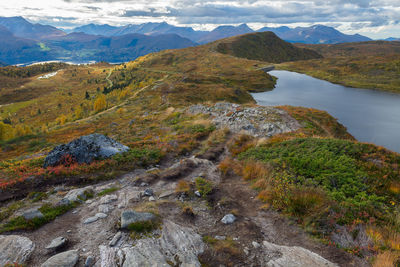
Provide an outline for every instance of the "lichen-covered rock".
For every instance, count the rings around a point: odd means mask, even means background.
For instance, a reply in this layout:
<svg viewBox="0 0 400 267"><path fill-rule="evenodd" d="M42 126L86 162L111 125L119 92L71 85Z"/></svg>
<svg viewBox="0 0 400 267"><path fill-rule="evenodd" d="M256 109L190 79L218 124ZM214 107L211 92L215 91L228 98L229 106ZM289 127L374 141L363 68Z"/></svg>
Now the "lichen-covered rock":
<svg viewBox="0 0 400 267"><path fill-rule="evenodd" d="M127 229L130 225L134 223L141 222L151 221L156 219L156 217L154 214L145 212L128 211L124 211L121 215L121 228L123 229Z"/></svg>
<svg viewBox="0 0 400 267"><path fill-rule="evenodd" d="M263 242L264 260L265 266L272 267L285 267L289 266L293 267L314 266L335 267L339 266L327 260L315 253L308 250L304 248L295 246L291 247L287 246L281 246L265 241Z"/></svg>
<svg viewBox="0 0 400 267"><path fill-rule="evenodd" d="M80 202L87 200L88 196L88 195L93 194L93 187L91 186L87 186L87 187L70 190L59 203L60 204L68 205L69 204L77 201Z"/></svg>
<svg viewBox="0 0 400 267"><path fill-rule="evenodd" d="M89 164L96 159L108 158L116 154L125 152L129 150L128 147L121 144L110 138L100 134L90 134L92 135L83 136L70 142L70 143L61 145L54 148L48 155L45 160L44 167L61 165L67 163L68 160L72 160L81 163L85 163Z"/></svg>
<svg viewBox="0 0 400 267"><path fill-rule="evenodd" d="M51 250L55 250L59 249L64 246L68 242L67 238L63 237L58 237L54 239L53 239L49 245L45 247L47 248L45 249Z"/></svg>
<svg viewBox="0 0 400 267"><path fill-rule="evenodd" d="M0 237L0 266L4 266L8 263L12 263L17 262L23 264L28 260L32 253L35 247L34 243L29 239L25 237L16 235L10 235L6 236L2 235Z"/></svg>
<svg viewBox="0 0 400 267"><path fill-rule="evenodd" d="M261 137L269 137L277 134L294 131L300 128L300 124L283 110L272 107L265 107L261 106L251 107L246 107L236 104L222 102L209 107L200 104L198 105L194 105L188 108L188 113L193 114L206 114L211 116L216 126L220 128L225 127L229 128L232 132L237 133L243 131L250 135Z"/></svg>
<svg viewBox="0 0 400 267"><path fill-rule="evenodd" d="M77 250L70 250L72 251L68 251L61 253L57 254L50 258L44 263L40 266L43 267L75 267L79 259L79 254Z"/></svg>
<svg viewBox="0 0 400 267"><path fill-rule="evenodd" d="M145 238L140 240L132 247L125 247L121 249L113 247L100 246L100 266L144 267L142 266L161 267L179 266L186 267L200 267L201 265L198 259L198 255L204 252L204 244L201 236L189 228L178 225L171 221L165 220L162 226L161 238Z"/></svg>

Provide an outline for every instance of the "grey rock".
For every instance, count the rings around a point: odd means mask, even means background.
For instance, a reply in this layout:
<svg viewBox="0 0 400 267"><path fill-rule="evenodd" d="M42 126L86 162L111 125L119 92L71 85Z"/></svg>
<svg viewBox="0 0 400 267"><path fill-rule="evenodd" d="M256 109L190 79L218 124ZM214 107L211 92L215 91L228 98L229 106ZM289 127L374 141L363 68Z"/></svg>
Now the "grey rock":
<svg viewBox="0 0 400 267"><path fill-rule="evenodd" d="M65 245L68 241L66 238L62 237L58 237L54 239L53 239L49 245L45 247L47 248L46 249L52 250L56 250L59 249Z"/></svg>
<svg viewBox="0 0 400 267"><path fill-rule="evenodd" d="M195 191L194 193L197 197L201 197L201 193L199 191Z"/></svg>
<svg viewBox="0 0 400 267"><path fill-rule="evenodd" d="M143 194L145 195L143 196L153 196L154 193L152 189L151 188L147 188L147 190L146 188Z"/></svg>
<svg viewBox="0 0 400 267"><path fill-rule="evenodd" d="M335 267L339 266L327 260L315 253L308 250L304 248L295 246L291 247L287 246L281 246L265 241L263 243L263 254L265 266L272 267L285 267L289 266L293 267L314 266Z"/></svg>
<svg viewBox="0 0 400 267"><path fill-rule="evenodd" d="M227 224L231 224L235 222L236 221L236 217L232 214L228 214L224 216L221 220L222 223Z"/></svg>
<svg viewBox="0 0 400 267"><path fill-rule="evenodd" d="M123 211L121 215L121 228L123 229L127 229L130 224L138 222L142 222L154 220L156 219L156 216L154 214L150 213L143 212L129 211Z"/></svg>
<svg viewBox="0 0 400 267"><path fill-rule="evenodd" d="M92 256L88 256L85 261L84 267L92 267L95 263L95 258Z"/></svg>
<svg viewBox="0 0 400 267"><path fill-rule="evenodd" d="M118 199L117 195L111 194L112 195L107 195L103 196L100 200L100 204L108 204L117 200L118 200Z"/></svg>
<svg viewBox="0 0 400 267"><path fill-rule="evenodd" d="M100 219L106 218L108 215L104 213L96 213L98 214L94 215Z"/></svg>
<svg viewBox="0 0 400 267"><path fill-rule="evenodd" d="M149 201L155 201L156 200L155 197L151 196L149 197Z"/></svg>
<svg viewBox="0 0 400 267"><path fill-rule="evenodd" d="M9 236L0 235L0 266L3 266L11 262L17 262L21 264L25 264L30 257L35 248L34 243L28 238L22 236L14 235L7 235Z"/></svg>
<svg viewBox="0 0 400 267"><path fill-rule="evenodd" d="M68 251L61 253L57 254L50 258L45 262L40 266L42 267L74 267L77 263L79 259L79 255L77 250L70 250L72 251Z"/></svg>
<svg viewBox="0 0 400 267"><path fill-rule="evenodd" d="M175 191L173 190L168 190L170 191L166 191L160 194L159 197L160 198L166 198L170 196L175 194Z"/></svg>
<svg viewBox="0 0 400 267"><path fill-rule="evenodd" d="M162 233L160 238L152 238L142 239L138 241L135 247L124 248L125 260L122 266L125 267L135 267L150 266L159 267L163 266L168 267L172 265L191 267L200 267L201 265L198 259L198 255L204 251L204 244L200 235L199 235L189 228L181 226L166 220L162 227Z"/></svg>
<svg viewBox="0 0 400 267"><path fill-rule="evenodd" d="M63 201L63 204L68 204L78 201L78 202L82 202L86 200L87 200L87 195L89 194L93 194L93 187L91 186L87 186L87 187L70 190L60 202L61 205Z"/></svg>
<svg viewBox="0 0 400 267"><path fill-rule="evenodd" d="M94 222L98 220L100 218L96 216L92 216L94 217L90 217L84 220L83 223L84 224L89 224Z"/></svg>
<svg viewBox="0 0 400 267"><path fill-rule="evenodd" d="M220 240L226 240L226 236L220 236L218 235L214 237L215 239Z"/></svg>
<svg viewBox="0 0 400 267"><path fill-rule="evenodd" d="M110 212L114 209L113 206L106 204L102 204L98 206L98 211L102 213L106 213L106 214Z"/></svg>
<svg viewBox="0 0 400 267"><path fill-rule="evenodd" d="M27 220L31 220L37 218L42 218L45 216L37 209L39 208L34 208L29 210L28 210L23 213L22 216Z"/></svg>
<svg viewBox="0 0 400 267"><path fill-rule="evenodd" d="M114 247L121 238L122 236L122 233L121 232L117 232L109 243L109 246L113 247L113 245Z"/></svg>
<svg viewBox="0 0 400 267"><path fill-rule="evenodd" d="M259 106L255 107L244 107L236 104L226 103L218 103L213 106L209 107L202 105L195 105L188 108L187 112L191 114L204 114L211 115L213 119L213 123L219 128L228 127L231 132L237 133L241 131L244 131L251 135L259 137L268 137L276 134L294 131L300 128L301 126L296 120L291 117L284 111L276 108Z"/></svg>
<svg viewBox="0 0 400 267"><path fill-rule="evenodd" d="M255 249L257 249L261 247L261 245L257 242L253 241L252 244Z"/></svg>
<svg viewBox="0 0 400 267"><path fill-rule="evenodd" d="M83 136L70 142L70 143L61 145L54 148L47 156L45 160L44 167L62 165L65 155L70 155L76 162L81 163L85 163L90 164L94 159L108 158L116 154L125 152L129 150L128 147L121 144L110 138L100 134L90 134L92 135Z"/></svg>

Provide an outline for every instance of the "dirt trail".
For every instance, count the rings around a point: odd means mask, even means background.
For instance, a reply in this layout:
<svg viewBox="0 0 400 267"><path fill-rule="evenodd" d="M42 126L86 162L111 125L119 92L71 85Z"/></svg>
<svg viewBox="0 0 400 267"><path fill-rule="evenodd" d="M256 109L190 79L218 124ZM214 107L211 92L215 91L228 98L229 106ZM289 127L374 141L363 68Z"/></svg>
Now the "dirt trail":
<svg viewBox="0 0 400 267"><path fill-rule="evenodd" d="M253 248L253 242L260 244L265 240L279 245L294 246L299 246L314 252L328 260L341 266L369 266L366 262L335 247L325 245L313 240L293 222L273 210L263 211L258 208L263 204L256 197L257 193L245 182L235 174L221 175L217 168L218 161L227 156L226 152L219 156L215 155L216 160L212 161L195 158L184 158L179 162L170 162L158 172L157 176L147 174L144 170L137 170L112 181L104 182L94 186L95 192L99 192L106 188L119 187L118 191L111 193L116 198L107 204L110 208L107 218L102 219L90 224L83 224L84 220L99 212L99 206L105 202L103 197L98 197L85 203L48 224L33 232L19 233L30 238L36 245L36 249L28 266L38 266L51 256L45 248L53 239L59 236L63 236L69 239L68 246L61 251L72 249L79 249L81 257L79 266L83 266L84 260L87 256L92 255L98 260L100 258L99 245L106 245L118 231L118 223L121 212L126 209L135 209L150 205L157 204L160 216L164 220L169 220L186 227L193 229L202 236L224 236L236 240L238 250L237 254L232 255L228 253L215 253L209 246L199 258L215 266L221 264L235 266L263 266L266 251ZM189 197L175 194L175 189L179 180L185 180L191 183L198 176L203 176L213 182L215 189L207 200L193 196ZM220 221L224 215L233 212L237 215L237 221L231 225L224 225ZM145 188L152 188L156 197L156 202L151 203L147 197L140 197ZM135 245L130 239L128 233L124 233L118 246L123 247ZM191 206L195 213L195 217L186 216L182 214L182 206ZM169 196L161 199L156 196L167 192L172 192ZM149 182L149 186L139 187L138 183Z"/></svg>

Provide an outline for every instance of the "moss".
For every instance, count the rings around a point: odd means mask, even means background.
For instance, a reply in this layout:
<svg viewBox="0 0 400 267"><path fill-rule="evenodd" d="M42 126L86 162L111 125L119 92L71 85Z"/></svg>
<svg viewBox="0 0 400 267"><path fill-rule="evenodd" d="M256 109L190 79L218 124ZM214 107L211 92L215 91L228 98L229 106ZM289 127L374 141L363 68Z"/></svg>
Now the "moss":
<svg viewBox="0 0 400 267"><path fill-rule="evenodd" d="M102 196L113 193L114 192L119 190L121 188L117 187L110 187L112 188L105 189L97 194L97 196Z"/></svg>
<svg viewBox="0 0 400 267"><path fill-rule="evenodd" d="M21 230L34 230L47 223L54 220L58 216L62 215L78 205L74 203L75 204L63 205L53 206L49 204L44 205L38 210L43 214L43 218L35 218L31 220L27 220L21 216L15 218L0 226L0 233L8 232L12 231Z"/></svg>

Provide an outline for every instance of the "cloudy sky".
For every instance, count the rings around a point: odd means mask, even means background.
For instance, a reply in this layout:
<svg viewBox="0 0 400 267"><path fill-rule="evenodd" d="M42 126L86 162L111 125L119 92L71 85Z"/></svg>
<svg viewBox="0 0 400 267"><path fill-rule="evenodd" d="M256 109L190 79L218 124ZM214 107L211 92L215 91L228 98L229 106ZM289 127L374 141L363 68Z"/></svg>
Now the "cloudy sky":
<svg viewBox="0 0 400 267"><path fill-rule="evenodd" d="M109 0L0 0L0 16L22 16L31 21L66 28L70 28L81 25L91 23L119 25L166 21L171 24L191 26L197 29L212 29L218 25L247 23L250 27L257 29L263 26L273 26L286 25L291 27L298 26L308 26L314 24L322 24L335 27L346 33L359 33L373 38L400 37L400 0L277 0L250 0L246 1L236 0Z"/></svg>

